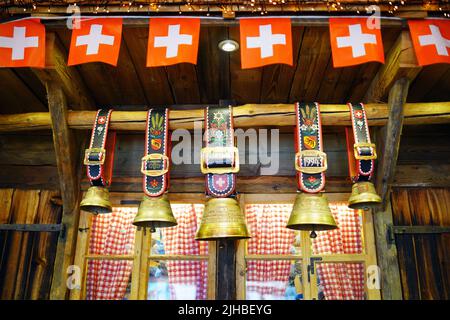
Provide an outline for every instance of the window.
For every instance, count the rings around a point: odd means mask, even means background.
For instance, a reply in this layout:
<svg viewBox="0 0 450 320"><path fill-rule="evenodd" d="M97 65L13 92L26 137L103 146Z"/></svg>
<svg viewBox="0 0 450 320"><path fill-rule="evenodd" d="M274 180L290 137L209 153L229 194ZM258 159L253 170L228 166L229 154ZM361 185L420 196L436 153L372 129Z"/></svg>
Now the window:
<svg viewBox="0 0 450 320"><path fill-rule="evenodd" d="M172 207L173 213L178 223L177 227L156 229L154 233L133 226L132 222L137 212L137 207L113 207L113 213L95 216L85 212L81 213L75 264L83 268L81 289L71 291L71 299L86 299L90 300L111 299L119 300L130 299L173 300L177 299L200 300L214 297L214 285L209 285L214 279L213 273L210 269L215 265L210 263L209 242L196 241L194 237L203 212L203 204L191 203L177 203L173 200Z"/></svg>
<svg viewBox="0 0 450 320"><path fill-rule="evenodd" d="M347 194L329 195L330 208L339 228L335 230L318 232L316 239L311 239L308 232L290 230L285 228L291 212L295 194L274 197L269 195L243 195L240 203L244 204L248 226L252 235L251 239L240 242L237 256L239 267L237 280L238 282L238 299L282 299L289 300L312 299L345 300L379 299L379 290L367 287L367 266L376 265L374 239L371 213L347 208Z"/></svg>
<svg viewBox="0 0 450 320"><path fill-rule="evenodd" d="M340 229L329 231L317 232L317 238L311 239L308 232L295 231L285 228L291 212L295 194L242 194L239 201L245 213L252 238L238 241L236 257L236 282L237 298L258 300L271 299L299 300L308 299L380 299L379 289L367 287L368 267L376 264L372 217L371 213L352 210L347 207L348 194L327 194L331 210ZM154 233L133 227L132 223L137 211L137 206L129 207L115 206L112 214L94 216L83 211L80 217L75 264L81 268L81 286L71 291L71 299L137 299L142 300L215 299L216 242L195 241L195 236L203 211L203 195L172 195L172 210L178 222L177 227L157 229Z"/></svg>

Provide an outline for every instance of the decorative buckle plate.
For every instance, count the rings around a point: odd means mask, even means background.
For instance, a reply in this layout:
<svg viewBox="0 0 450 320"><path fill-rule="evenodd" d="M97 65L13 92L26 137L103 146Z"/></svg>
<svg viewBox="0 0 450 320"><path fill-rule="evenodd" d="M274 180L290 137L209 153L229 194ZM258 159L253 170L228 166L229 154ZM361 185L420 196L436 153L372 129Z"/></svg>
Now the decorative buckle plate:
<svg viewBox="0 0 450 320"><path fill-rule="evenodd" d="M85 150L84 165L103 165L105 161L106 150L102 148L91 148ZM91 153L95 153L93 152L98 153L103 155L100 158L100 160L89 160L89 157Z"/></svg>
<svg viewBox="0 0 450 320"><path fill-rule="evenodd" d="M373 143L355 143L354 146L354 155L357 160L374 160L377 158L376 149L376 145ZM364 147L371 148L372 154L373 155L360 155L358 151L358 148L362 148Z"/></svg>
<svg viewBox="0 0 450 320"><path fill-rule="evenodd" d="M239 152L237 147L206 147L201 149L201 157L200 161L201 165L201 172L204 174L218 174L235 173L239 172ZM206 165L206 160L208 155L212 155L216 153L224 154L227 153L233 153L234 163L233 167L213 168L208 168Z"/></svg>
<svg viewBox="0 0 450 320"><path fill-rule="evenodd" d="M300 172L308 174L316 174L321 173L327 170L327 157L326 153L323 152L318 150L302 150L304 151L299 151L295 156L295 169ZM322 166L318 167L306 167L301 165L301 158L303 158L304 157L308 157L321 158L322 160Z"/></svg>
<svg viewBox="0 0 450 320"><path fill-rule="evenodd" d="M161 176L167 173L169 169L169 159L166 155L155 153L142 157L141 162L141 173L147 176L151 176L153 177L157 176ZM163 169L158 170L154 169L146 169L146 165L147 161L151 161L152 160L161 160L163 163Z"/></svg>

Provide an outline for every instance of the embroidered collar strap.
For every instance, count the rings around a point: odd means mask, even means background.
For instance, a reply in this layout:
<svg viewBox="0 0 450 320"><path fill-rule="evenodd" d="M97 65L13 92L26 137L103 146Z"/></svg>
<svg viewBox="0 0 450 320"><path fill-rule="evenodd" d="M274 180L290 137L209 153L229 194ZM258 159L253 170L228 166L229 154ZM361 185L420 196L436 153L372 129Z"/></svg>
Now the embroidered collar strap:
<svg viewBox="0 0 450 320"><path fill-rule="evenodd" d="M147 116L146 133L144 157L142 159L141 168L141 172L143 175L143 187L145 195L152 197L157 197L166 192L169 186L169 173L170 161L169 157L170 153L170 143L168 127L169 109L167 108L157 108L148 110Z"/></svg>
<svg viewBox="0 0 450 320"><path fill-rule="evenodd" d="M111 184L112 176L112 172L116 134L114 131L108 135L108 131L111 114L113 110L111 109L99 109L97 113L93 127L90 142L89 148L85 150L84 163L87 167L87 174L92 186L106 187Z"/></svg>
<svg viewBox="0 0 450 320"><path fill-rule="evenodd" d="M350 111L352 124L352 128L346 128L347 150L350 176L353 182L364 181L369 181L372 177L374 170L374 161L377 157L375 144L371 143L367 118L363 103L355 104L348 103Z"/></svg>
<svg viewBox="0 0 450 320"><path fill-rule="evenodd" d="M295 166L297 173L297 182L299 190L309 193L317 193L323 190L325 183L325 172L327 169L327 157L323 150L321 123L320 108L318 103L296 103L296 126L295 143L296 149L295 162Z"/></svg>
<svg viewBox="0 0 450 320"><path fill-rule="evenodd" d="M205 130L204 147L201 153L201 172L205 174L206 192L207 196L220 197L227 197L235 194L236 184L236 174L239 170L238 150L234 145L234 135L233 124L232 105L225 107L207 107L205 110Z"/></svg>

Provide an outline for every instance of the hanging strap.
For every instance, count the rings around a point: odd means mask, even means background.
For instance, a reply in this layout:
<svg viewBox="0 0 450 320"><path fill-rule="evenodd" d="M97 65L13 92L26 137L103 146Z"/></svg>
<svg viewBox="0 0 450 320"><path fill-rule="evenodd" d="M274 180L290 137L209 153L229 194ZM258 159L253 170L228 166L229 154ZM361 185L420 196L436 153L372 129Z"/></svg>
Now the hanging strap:
<svg viewBox="0 0 450 320"><path fill-rule="evenodd" d="M112 111L112 109L98 109L92 131L89 148L85 150L84 163L87 167L87 174L92 186L106 187L111 185L114 153L116 138L116 133L113 132L108 135L109 124Z"/></svg>
<svg viewBox="0 0 450 320"><path fill-rule="evenodd" d="M227 197L235 193L236 185L236 174L239 170L238 150L234 144L233 117L231 104L227 107L206 107L205 114L205 132L204 147L201 152L201 172L206 175L206 195L216 197Z"/></svg>
<svg viewBox="0 0 450 320"><path fill-rule="evenodd" d="M152 197L158 197L167 191L169 186L170 148L170 143L168 127L169 125L168 120L169 112L169 108L156 108L148 110L147 117L145 148L145 154L142 159L141 168L141 172L143 175L143 187L145 195Z"/></svg>
<svg viewBox="0 0 450 320"><path fill-rule="evenodd" d="M324 189L325 183L325 172L327 169L327 157L323 150L321 125L320 108L318 103L296 103L296 125L295 144L296 148L295 163L297 182L299 190L309 193L317 193Z"/></svg>
<svg viewBox="0 0 450 320"><path fill-rule="evenodd" d="M350 109L352 124L352 128L348 127L346 129L347 151L349 167L349 173L353 182L364 181L369 181L372 177L374 170L374 161L377 157L375 144L371 143L367 118L363 103L355 104L348 103Z"/></svg>

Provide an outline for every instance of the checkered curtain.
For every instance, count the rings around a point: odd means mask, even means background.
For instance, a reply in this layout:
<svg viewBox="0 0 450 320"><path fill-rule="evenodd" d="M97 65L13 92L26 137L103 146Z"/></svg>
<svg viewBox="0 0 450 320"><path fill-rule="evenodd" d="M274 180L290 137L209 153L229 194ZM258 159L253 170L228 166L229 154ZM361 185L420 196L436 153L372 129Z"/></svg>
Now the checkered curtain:
<svg viewBox="0 0 450 320"><path fill-rule="evenodd" d="M89 253L101 255L126 255L133 254L134 247L135 227L131 224L138 209L114 207L112 213L108 214L100 214L94 217L91 229L91 234L89 242ZM117 260L104 260L89 260L88 264L86 298L89 300L120 300L124 298L131 275L133 261Z"/></svg>
<svg viewBox="0 0 450 320"><path fill-rule="evenodd" d="M171 255L208 255L208 242L204 241L196 241L195 236L203 211L203 205L183 204L172 204L172 211L177 221L178 225L174 227L161 229L165 240L164 244L166 254ZM175 261L171 260L167 262L168 276L171 299L183 299L202 300L207 299L207 281L208 277L206 261Z"/></svg>
<svg viewBox="0 0 450 320"><path fill-rule="evenodd" d="M248 254L273 254L282 255L291 254L290 249L294 241L294 232L286 227L293 205L279 204L254 204L252 205L246 205L246 213L247 223L252 237L248 242ZM252 294L248 299L283 299L288 284L291 262L280 260L258 260L247 262L247 292Z"/></svg>
<svg viewBox="0 0 450 320"><path fill-rule="evenodd" d="M357 210L350 209L345 202L330 203L330 208L339 228L335 230L320 232L317 233L317 237L313 242L312 250L314 254L358 254L362 253L361 218ZM324 298L328 300L360 300L364 299L364 265L361 263L319 263L317 266L317 273L320 285L324 294Z"/></svg>

